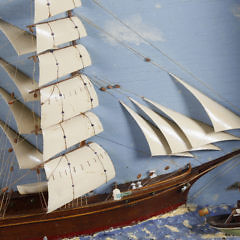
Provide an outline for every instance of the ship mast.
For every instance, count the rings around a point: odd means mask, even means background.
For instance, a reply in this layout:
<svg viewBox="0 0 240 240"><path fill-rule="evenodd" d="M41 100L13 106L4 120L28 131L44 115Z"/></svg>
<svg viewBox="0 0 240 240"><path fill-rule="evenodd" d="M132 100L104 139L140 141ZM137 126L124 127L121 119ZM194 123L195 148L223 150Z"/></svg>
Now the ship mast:
<svg viewBox="0 0 240 240"><path fill-rule="evenodd" d="M33 133L37 134L42 133L43 137L43 153L39 155L40 161L27 163L22 163L23 156L19 157L19 165L29 169L38 169L42 168L46 171L47 182L42 182L20 185L16 186L21 194L28 194L48 190L48 213L54 210L93 190L112 179L115 175L115 171L110 158L104 149L95 143L84 143L87 139L102 132L103 128L99 118L90 110L98 106L98 98L94 88L89 78L83 74L80 70L91 65L91 58L86 48L82 45L78 43L78 40L88 35L80 19L72 14L73 9L81 6L81 0L62 0L61 3L57 0L48 0L46 5L41 2L43 1L35 0L35 24L30 26L33 34L33 27L36 27L36 37L33 37L35 45L36 55L32 57L34 61L38 60L39 66L39 77L38 86L34 88L28 88L28 94L34 96L31 100L40 96L41 114L41 118L30 114L29 109L22 107L24 110L24 116L34 125L28 124L23 124L18 118L17 105L25 105L15 100L10 107L16 119L21 134L23 127L28 127L27 132L29 134ZM22 89L19 78L26 78L22 73L18 74L20 77L16 79L13 75L14 66L10 66L6 67L6 60L0 62L4 66L6 71L20 89ZM22 33L24 31L12 26L11 31L7 31L5 26L5 33L12 44L18 45L13 48L21 47L11 38L15 30ZM49 18L63 12L67 12L67 17L61 18L57 18L53 20ZM0 89L6 101L10 101L8 93ZM20 91L26 100L30 99L24 95L26 95L25 91ZM4 131L8 133L14 135L10 130ZM29 33L25 37L35 36ZM36 118L40 125L36 125ZM11 143L13 138L9 137ZM19 149L23 151L23 146ZM18 149L15 146L13 150Z"/></svg>

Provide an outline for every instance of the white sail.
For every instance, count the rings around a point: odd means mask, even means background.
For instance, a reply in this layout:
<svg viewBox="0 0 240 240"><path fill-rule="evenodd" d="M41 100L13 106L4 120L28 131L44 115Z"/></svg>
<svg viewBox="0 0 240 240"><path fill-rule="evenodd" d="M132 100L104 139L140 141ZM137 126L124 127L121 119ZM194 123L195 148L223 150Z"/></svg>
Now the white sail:
<svg viewBox="0 0 240 240"><path fill-rule="evenodd" d="M188 140L184 134L175 123L174 123L160 115L156 113L147 107L130 98L131 101L133 102L143 111L149 116L163 134L167 141L170 147L172 153L178 153L182 152L187 151L192 148Z"/></svg>
<svg viewBox="0 0 240 240"><path fill-rule="evenodd" d="M46 182L36 182L38 183L33 183L21 185L17 185L17 189L19 193L23 195L26 194L30 194L42 192L46 192L48 188L46 187L48 187L48 183Z"/></svg>
<svg viewBox="0 0 240 240"><path fill-rule="evenodd" d="M74 16L73 17L56 20L36 25L37 41L37 53L39 53L49 49L53 49L62 44L85 37L87 34L85 29L82 23L78 17Z"/></svg>
<svg viewBox="0 0 240 240"><path fill-rule="evenodd" d="M195 120L192 119L174 111L148 99L144 98L144 100L150 103L160 110L161 111L168 115L171 119L175 121L178 126L180 127L187 137L193 148L197 148L203 145L216 142L230 140L240 140L240 138L234 136L230 134L223 132L219 132L215 133L212 127L199 121Z"/></svg>
<svg viewBox="0 0 240 240"><path fill-rule="evenodd" d="M188 152L181 152L177 153L169 154L170 156L179 157L189 157L193 158L194 156L194 155Z"/></svg>
<svg viewBox="0 0 240 240"><path fill-rule="evenodd" d="M58 0L35 0L35 17L34 22L36 23L55 15L62 13L75 8L81 6L81 0L61 0L61 2Z"/></svg>
<svg viewBox="0 0 240 240"><path fill-rule="evenodd" d="M173 74L169 75L173 77L186 88L195 96L202 105L207 113L213 125L214 129L216 132L234 129L240 128L240 117L226 108L221 105L208 97L199 91L183 81L179 78Z"/></svg>
<svg viewBox="0 0 240 240"><path fill-rule="evenodd" d="M43 129L71 118L75 116L85 112L97 106L98 106L98 98L93 86L89 79L84 75L79 74L67 80L58 83L54 85L51 85L40 90L41 96L41 125L42 129Z"/></svg>
<svg viewBox="0 0 240 240"><path fill-rule="evenodd" d="M207 144L200 147L196 148L195 148L189 151L196 151L207 150L211 150L218 151L222 149L217 146L212 144Z"/></svg>
<svg viewBox="0 0 240 240"><path fill-rule="evenodd" d="M197 148L192 148L191 145L185 135L175 123L164 117L156 113L147 107L139 103L131 98L128 98L133 102L141 109L145 112L145 114L149 116L163 134L167 141L171 149L172 155L177 156L179 156L194 157L189 153L185 151L213 150L220 150L217 146L210 144L204 145Z"/></svg>
<svg viewBox="0 0 240 240"><path fill-rule="evenodd" d="M43 162L42 159L42 154L32 145L16 133L4 123L0 120L0 126L8 138L16 156L20 169L31 169L37 167Z"/></svg>
<svg viewBox="0 0 240 240"><path fill-rule="evenodd" d="M4 89L0 88L0 95L4 100L7 104L11 111L16 121L17 126L20 134L29 134L33 133L37 130L40 129L40 118L33 112L22 103L9 95Z"/></svg>
<svg viewBox="0 0 240 240"><path fill-rule="evenodd" d="M62 123L58 124L42 130L43 134L43 155L44 161L63 151L72 146L93 136L103 131L101 123L97 116L91 112L87 112L87 113L79 115Z"/></svg>
<svg viewBox="0 0 240 240"><path fill-rule="evenodd" d="M36 82L32 79L19 70L15 67L4 60L0 58L0 64L5 71L6 71L9 76L13 81L21 94L23 99L27 102L30 101L34 101L39 100L39 96L37 94L37 96L33 94L29 94L29 92L37 88L38 86Z"/></svg>
<svg viewBox="0 0 240 240"><path fill-rule="evenodd" d="M6 36L16 51L18 55L21 55L36 51L36 40L35 36L11 24L4 21L5 20L0 19L0 29Z"/></svg>
<svg viewBox="0 0 240 240"><path fill-rule="evenodd" d="M40 74L39 79L39 85L41 86L61 77L62 77L68 74L79 70L83 68L91 65L91 60L86 48L79 44L78 45L66 47L61 49L55 50L42 54L38 55L39 61L39 70Z"/></svg>
<svg viewBox="0 0 240 240"><path fill-rule="evenodd" d="M44 165L45 170L48 181L48 190L49 194L48 201L48 212L51 212L60 207L85 194L95 189L110 180L115 176L115 171L112 162L108 155L100 146L95 143L90 144L64 155L50 161Z"/></svg>
<svg viewBox="0 0 240 240"><path fill-rule="evenodd" d="M146 139L150 149L152 157L153 156L162 155L166 155L171 154L171 151L168 144L164 138L160 135L161 134L154 129L153 129L151 125L136 113L130 108L122 102L120 100L120 102L129 113L134 119L135 120L142 131Z"/></svg>

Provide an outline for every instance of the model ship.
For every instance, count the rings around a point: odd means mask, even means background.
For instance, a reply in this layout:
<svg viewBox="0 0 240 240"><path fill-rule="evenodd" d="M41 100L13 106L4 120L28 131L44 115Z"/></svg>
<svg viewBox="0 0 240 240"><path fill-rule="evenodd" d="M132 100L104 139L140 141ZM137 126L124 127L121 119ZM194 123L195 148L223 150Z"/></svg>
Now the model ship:
<svg viewBox="0 0 240 240"><path fill-rule="evenodd" d="M170 173L161 175L150 174L147 178L139 179L113 187L113 192L86 195L115 177L115 170L108 153L98 144L87 140L103 131L103 127L98 117L90 110L98 106L98 97L91 81L87 76L83 74L83 69L91 65L90 55L84 46L77 42L87 35L84 27L78 16L73 16L72 9L82 6L80 0L62 1L50 0L45 3L35 0L35 23L29 27L32 32L27 32L20 29L3 20L0 21L0 27L19 55L34 52L33 60L39 63L39 79L38 83L21 72L5 60L0 58L0 64L14 82L22 96L24 104L2 88L0 92L3 98L8 104L17 124L17 132L10 128L7 122L0 121L0 125L12 147L7 150L7 154L16 156L20 169L28 169L36 172L39 182L18 185L16 181L11 182L11 176L14 172L11 161L6 161L3 168L4 184L1 191L1 200L0 239L40 239L46 236L50 239L87 234L114 227L125 226L174 209L186 202L189 189L197 179L226 161L240 154L240 149L194 168L191 164ZM169 74L192 93L203 106L212 121L213 127L180 114L146 98L143 99L170 117L164 117L151 108L141 104L134 99L130 100L136 105L153 121L154 125L131 109L125 103L120 102L135 120L142 131L148 143L152 156L180 156L193 157L190 151L201 150L220 150L213 143L218 141L235 140L240 140L235 136L223 131L240 127L240 118L183 81L173 74ZM43 134L43 153L24 138L22 134ZM40 101L41 109L41 117L30 110L24 102ZM67 17L51 20L49 18L63 12L67 12ZM47 181L41 181L41 171L45 171ZM17 185L18 193L12 190L13 185ZM33 28L37 28L35 37ZM24 121L20 119L23 113Z"/></svg>

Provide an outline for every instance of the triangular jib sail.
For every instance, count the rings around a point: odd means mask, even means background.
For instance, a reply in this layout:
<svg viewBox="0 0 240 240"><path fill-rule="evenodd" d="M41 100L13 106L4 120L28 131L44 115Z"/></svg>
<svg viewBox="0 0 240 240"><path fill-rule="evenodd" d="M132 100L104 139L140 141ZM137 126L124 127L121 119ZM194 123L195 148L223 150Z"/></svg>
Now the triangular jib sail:
<svg viewBox="0 0 240 240"><path fill-rule="evenodd" d="M167 155L184 156L188 156L187 151L212 150L221 150L217 146L210 144L216 142L230 140L240 140L240 138L224 132L220 132L216 133L210 126L201 122L187 117L150 100L143 98L146 101L150 103L163 112L169 116L174 122L160 115L149 108L130 98L130 100L140 108L153 122L157 126L155 127L143 118L122 102L121 103L124 107L131 115L137 123L144 135L149 145L152 156L161 155Z"/></svg>
<svg viewBox="0 0 240 240"><path fill-rule="evenodd" d="M207 113L213 125L214 129L216 132L234 129L240 128L240 117L235 114L215 101L206 96L202 93L185 82L173 74L169 74L180 83L194 95L202 105Z"/></svg>

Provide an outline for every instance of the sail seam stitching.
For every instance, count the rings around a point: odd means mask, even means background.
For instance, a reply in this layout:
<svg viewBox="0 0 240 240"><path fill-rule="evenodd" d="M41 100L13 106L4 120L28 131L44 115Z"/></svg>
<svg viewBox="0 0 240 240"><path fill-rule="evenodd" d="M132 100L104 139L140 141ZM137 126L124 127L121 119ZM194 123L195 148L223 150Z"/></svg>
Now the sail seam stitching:
<svg viewBox="0 0 240 240"><path fill-rule="evenodd" d="M52 52L51 52L56 62L57 70L57 78L56 78L58 81L59 77L59 64L56 56L55 55L53 50Z"/></svg>
<svg viewBox="0 0 240 240"><path fill-rule="evenodd" d="M69 169L72 185L73 197L73 201L75 198L75 187L74 183L73 178L71 167L71 164L67 156L68 155L64 155L65 159L66 159L68 164L67 164Z"/></svg>
<svg viewBox="0 0 240 240"><path fill-rule="evenodd" d="M55 35L52 28L50 24L50 22L47 23L47 24L49 27L53 41L54 48L56 46L55 37Z"/></svg>
<svg viewBox="0 0 240 240"><path fill-rule="evenodd" d="M48 12L48 18L52 17L51 16L51 11L50 6L51 4L49 0L46 0L47 4Z"/></svg>
<svg viewBox="0 0 240 240"><path fill-rule="evenodd" d="M91 150L91 151L95 152L94 153L97 157L104 171L105 176L106 180L106 184L108 181L107 171L104 166L104 165L100 159L98 152L96 152L93 148L88 145L87 145Z"/></svg>
<svg viewBox="0 0 240 240"><path fill-rule="evenodd" d="M70 20L73 24L74 26L74 30L75 28L78 34L80 40L81 36L78 26L74 21L72 17L69 17Z"/></svg>
<svg viewBox="0 0 240 240"><path fill-rule="evenodd" d="M78 47L74 45L75 48L79 54L79 57L82 64L82 69L86 68L85 67L84 64L83 57Z"/></svg>
<svg viewBox="0 0 240 240"><path fill-rule="evenodd" d="M81 74L79 74L80 79L81 79L84 84L84 86L86 90L87 91L90 98L91 109L92 107L93 109L93 102L94 98L93 100L91 93L88 88L87 85L87 84L84 80Z"/></svg>

